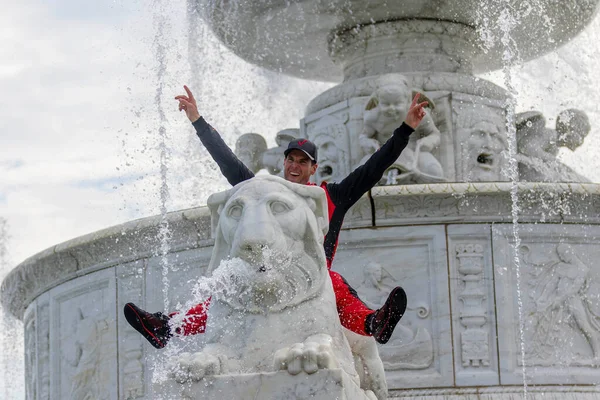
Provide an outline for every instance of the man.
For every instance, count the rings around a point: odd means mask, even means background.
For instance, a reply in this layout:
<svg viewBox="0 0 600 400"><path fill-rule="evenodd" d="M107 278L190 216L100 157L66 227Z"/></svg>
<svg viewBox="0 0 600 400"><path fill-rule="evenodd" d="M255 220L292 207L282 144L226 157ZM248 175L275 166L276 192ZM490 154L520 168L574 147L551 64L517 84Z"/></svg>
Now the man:
<svg viewBox="0 0 600 400"><path fill-rule="evenodd" d="M395 327L405 312L407 301L405 291L399 286L392 290L383 306L377 310L370 309L359 299L356 292L340 274L330 269L337 248L338 238L345 214L353 204L357 201L380 180L384 172L398 157L407 144L410 135L425 116L424 108L428 102L417 103L421 94L417 94L412 101L404 123L395 130L391 138L361 166L356 169L339 183L321 183L321 187L325 190L328 200L329 216L329 230L324 241L324 247L328 268L336 298L336 304L341 324L348 329L358 334L372 336L380 343L384 344L389 340ZM230 184L235 185L255 175L239 160L218 134L200 115L192 93L188 87L184 86L187 95L175 96L179 103L179 111L183 110L195 128L200 139L218 165ZM290 182L314 185L308 181L317 170L317 148L313 143L305 139L295 139L290 142L284 153L284 178ZM149 313L128 302L123 309L128 322L156 348L163 348L172 336L170 317L160 313ZM186 313L183 325L175 329L176 333L186 335L203 333L205 329L209 300L194 307Z"/></svg>

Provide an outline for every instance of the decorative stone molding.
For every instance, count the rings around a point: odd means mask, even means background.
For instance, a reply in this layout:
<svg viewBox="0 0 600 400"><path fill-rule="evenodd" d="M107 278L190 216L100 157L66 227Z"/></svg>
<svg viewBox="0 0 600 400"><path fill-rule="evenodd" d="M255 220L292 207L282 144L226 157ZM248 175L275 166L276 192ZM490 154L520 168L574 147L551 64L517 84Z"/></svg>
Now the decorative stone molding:
<svg viewBox="0 0 600 400"><path fill-rule="evenodd" d="M505 90L489 81L479 79L473 76L453 73L437 73L433 74L424 72L416 73L404 73L411 87L420 88L424 91L428 92L435 91L459 91L465 94L481 97L482 99L505 100L507 95ZM369 76L364 78L342 83L322 93L309 102L305 110L305 115L310 115L328 107L353 97L365 97L369 96L377 89L378 85L377 81L383 77Z"/></svg>
<svg viewBox="0 0 600 400"><path fill-rule="evenodd" d="M127 399L143 398L145 394L145 386L146 364L144 360L143 337L130 327L124 319L119 319L119 336L118 347L119 367L120 397ZM138 261L116 267L117 285L118 310L122 310L126 302L132 302L141 306L144 304L144 276L145 270L143 261Z"/></svg>
<svg viewBox="0 0 600 400"><path fill-rule="evenodd" d="M459 264L458 271L461 275L460 279L464 282L463 290L457 295L463 304L459 319L465 330L461 331L462 367L488 367L490 363L490 345L488 332L483 328L487 321L487 313L482 303L487 300L483 279L484 263L483 246L479 244L458 244L455 249Z"/></svg>
<svg viewBox="0 0 600 400"><path fill-rule="evenodd" d="M425 20L416 19L414 20L401 20L371 24L333 33L329 39L329 51L331 59L343 68L345 81L389 73L408 73L418 71L437 72L472 73L472 58L479 52L483 52L476 30L470 26L447 21Z"/></svg>
<svg viewBox="0 0 600 400"><path fill-rule="evenodd" d="M393 186L379 186L371 189L374 204L375 226L390 226L408 224L425 224L433 222L512 222L511 182L475 182L471 183L448 183ZM600 223L600 184L560 183L517 183L519 214L519 220L523 222L564 222L575 223L579 222ZM350 228L372 226L372 211L369 199L365 195L348 213L345 220L345 227Z"/></svg>
<svg viewBox="0 0 600 400"><path fill-rule="evenodd" d="M53 287L79 276L137 259L151 257L160 245L158 233L160 229L161 216L155 216L129 222L74 239L52 247L29 258L9 273L2 283L0 295L2 302L15 316L22 318L25 307L39 295ZM168 213L167 218L172 235L170 242L171 251L175 252L188 249L211 246L213 241L210 237L210 217L207 209L205 207Z"/></svg>

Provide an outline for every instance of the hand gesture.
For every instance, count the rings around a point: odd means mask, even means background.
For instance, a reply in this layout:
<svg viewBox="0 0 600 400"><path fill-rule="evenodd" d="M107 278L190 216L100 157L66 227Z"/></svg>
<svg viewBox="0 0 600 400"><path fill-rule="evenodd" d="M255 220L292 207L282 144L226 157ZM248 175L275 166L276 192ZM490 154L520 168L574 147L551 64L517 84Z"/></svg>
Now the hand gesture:
<svg viewBox="0 0 600 400"><path fill-rule="evenodd" d="M416 129L419 124L424 117L425 113L424 107L428 105L428 102L426 101L419 103L418 104L418 100L422 94L416 93L412 101L408 111L405 119L405 123L414 129Z"/></svg>
<svg viewBox="0 0 600 400"><path fill-rule="evenodd" d="M196 101L190 89L184 84L184 88L187 94L188 95L179 95L174 98L179 101L179 111L184 110L188 118L192 123L199 119L200 115L198 110Z"/></svg>

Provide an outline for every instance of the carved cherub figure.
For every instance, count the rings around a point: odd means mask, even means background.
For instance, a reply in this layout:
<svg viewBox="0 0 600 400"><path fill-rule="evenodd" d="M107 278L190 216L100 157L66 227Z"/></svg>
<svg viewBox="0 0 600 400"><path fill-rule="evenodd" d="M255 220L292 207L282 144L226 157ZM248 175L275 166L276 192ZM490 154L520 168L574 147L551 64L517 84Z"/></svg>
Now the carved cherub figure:
<svg viewBox="0 0 600 400"><path fill-rule="evenodd" d="M401 123L416 92L411 90L405 77L401 75L394 75L393 79L389 76L370 97L365 108L363 119L363 130L359 137L359 142L364 154L361 164L387 140ZM430 115L428 111L399 158L390 169L398 170L396 181L387 183L418 182L427 182L444 180L442 166L432 153L439 145L441 140L441 135ZM432 110L434 106L432 101L422 94L419 101L428 101L429 106Z"/></svg>
<svg viewBox="0 0 600 400"><path fill-rule="evenodd" d="M587 182L588 179L578 174L557 159L558 151L562 146L573 151L582 145L591 128L587 115L582 111L575 109L567 109L558 115L555 129L546 128L546 119L540 111L531 111L518 114L516 123L519 170L520 179L527 181L552 181Z"/></svg>

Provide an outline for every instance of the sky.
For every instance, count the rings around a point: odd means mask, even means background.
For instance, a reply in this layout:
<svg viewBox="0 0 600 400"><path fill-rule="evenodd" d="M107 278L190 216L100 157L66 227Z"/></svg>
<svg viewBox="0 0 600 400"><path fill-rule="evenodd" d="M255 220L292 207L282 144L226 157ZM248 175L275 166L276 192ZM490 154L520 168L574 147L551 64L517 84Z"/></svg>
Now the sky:
<svg viewBox="0 0 600 400"><path fill-rule="evenodd" d="M90 3L71 0L22 0L18 2L0 0L0 207L0 247L7 249L0 258L0 278L23 260L51 246L85 234L135 219L159 214L161 207L161 142L166 145L168 211L204 205L209 194L228 186L198 141L185 116L178 112L174 98L186 83L195 91L202 115L221 131L230 146L241 133L260 132L271 145L278 129L297 128L307 102L332 85L287 77L247 64L219 45L208 30L188 17L186 1L98 0ZM587 112L594 127L582 147L575 151L561 151L560 159L595 182L600 182L600 159L596 153L600 142L600 83L600 44L600 18L596 18L586 31L561 49L512 70L510 77L518 92L517 110L542 110L551 127L558 112L574 106ZM0 392L18 399L23 388L3 387L0 382ZM18 330L4 336L20 355ZM502 86L505 76L499 71L482 76ZM8 368L5 361L0 370L18 376L3 381L18 381L19 369ZM190 25L198 31L195 41L189 42Z"/></svg>

